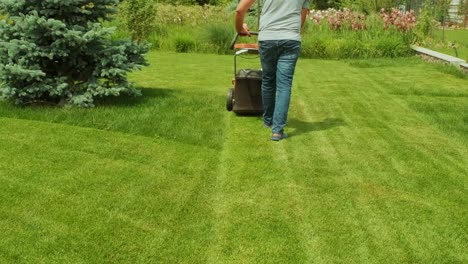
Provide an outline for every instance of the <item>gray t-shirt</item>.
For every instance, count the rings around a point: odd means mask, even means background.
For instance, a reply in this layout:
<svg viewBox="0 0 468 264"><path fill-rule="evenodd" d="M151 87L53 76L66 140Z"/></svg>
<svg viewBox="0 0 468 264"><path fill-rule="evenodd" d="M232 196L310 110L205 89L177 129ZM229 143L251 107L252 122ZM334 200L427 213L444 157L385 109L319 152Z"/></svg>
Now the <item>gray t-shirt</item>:
<svg viewBox="0 0 468 264"><path fill-rule="evenodd" d="M301 10L304 8L309 8L309 0L264 0L262 10L261 10L259 34L258 41L272 40L294 40L301 41Z"/></svg>

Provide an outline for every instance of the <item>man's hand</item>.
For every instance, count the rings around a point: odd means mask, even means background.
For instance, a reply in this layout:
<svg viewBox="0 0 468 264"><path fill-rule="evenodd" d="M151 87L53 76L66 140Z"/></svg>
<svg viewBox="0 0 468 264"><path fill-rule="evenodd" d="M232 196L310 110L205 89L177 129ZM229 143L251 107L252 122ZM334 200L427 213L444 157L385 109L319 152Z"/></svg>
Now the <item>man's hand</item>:
<svg viewBox="0 0 468 264"><path fill-rule="evenodd" d="M246 25L248 24L243 23L242 30L239 32L238 32L240 36L250 36L251 34L250 35L250 30L248 26Z"/></svg>
<svg viewBox="0 0 468 264"><path fill-rule="evenodd" d="M255 1L256 0L241 0L238 5L236 9L235 20L235 24L236 32L240 34L238 35L245 36L250 36L250 31L246 24L244 22L244 17L249 8L250 8Z"/></svg>

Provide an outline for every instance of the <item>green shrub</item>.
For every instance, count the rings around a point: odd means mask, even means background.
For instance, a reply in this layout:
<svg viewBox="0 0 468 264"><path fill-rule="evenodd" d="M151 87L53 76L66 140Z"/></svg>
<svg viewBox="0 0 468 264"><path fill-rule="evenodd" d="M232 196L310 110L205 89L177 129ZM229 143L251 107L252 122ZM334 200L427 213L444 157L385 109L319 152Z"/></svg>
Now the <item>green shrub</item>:
<svg viewBox="0 0 468 264"><path fill-rule="evenodd" d="M194 38L188 35L180 35L175 38L175 48L176 52L182 53L186 53L194 50L195 46L195 43Z"/></svg>
<svg viewBox="0 0 468 264"><path fill-rule="evenodd" d="M460 0L459 3L458 7L457 14L459 17L463 18L464 15L467 15L467 7L468 5L466 5L466 0Z"/></svg>
<svg viewBox="0 0 468 264"><path fill-rule="evenodd" d="M440 22L445 21L445 23L447 22L449 14L449 11L451 0L433 0L432 4L433 8L434 15L436 20L437 20Z"/></svg>
<svg viewBox="0 0 468 264"><path fill-rule="evenodd" d="M336 17L340 13L329 9L327 12L314 12L312 16L306 32L303 37L302 57L343 59L354 58L366 58L389 57L407 56L412 53L410 46L414 40L414 33L410 30L398 30L395 26L384 30L384 23L381 17L377 14L366 16L364 21L361 15L344 10L342 20L343 23L337 23L336 19L330 19L330 17ZM365 23L364 26L356 26L357 23ZM355 23L351 22L354 16Z"/></svg>
<svg viewBox="0 0 468 264"><path fill-rule="evenodd" d="M161 47L161 39L160 35L153 33L151 33L147 38L148 43L151 45L151 49L154 50L159 50Z"/></svg>
<svg viewBox="0 0 468 264"><path fill-rule="evenodd" d="M156 11L155 4L153 0L127 0L122 3L121 8L121 14L123 17L130 35L133 40L140 42L146 39L153 30L155 26L156 18Z"/></svg>
<svg viewBox="0 0 468 264"><path fill-rule="evenodd" d="M327 44L326 49L326 54L325 58L342 59L362 58L375 57L375 53L373 53L371 48L369 48L373 46L368 43L363 42L358 35L354 36L347 35L340 38L330 38Z"/></svg>
<svg viewBox="0 0 468 264"><path fill-rule="evenodd" d="M438 23L435 20L433 15L433 7L432 7L428 4L424 4L423 8L421 9L419 13L418 20L415 27L415 33L417 37L421 40L429 36L433 36L433 34L436 28Z"/></svg>
<svg viewBox="0 0 468 264"><path fill-rule="evenodd" d="M151 27L151 31L143 34L145 39L150 43L152 49L167 50L183 52L227 53L223 43L232 38L234 30L232 16L222 6L189 6L155 3L155 17ZM118 16L118 21L111 24L116 27L119 34L131 35L125 21L125 10L121 10Z"/></svg>
<svg viewBox="0 0 468 264"><path fill-rule="evenodd" d="M170 28L163 25L155 25L152 32L147 36L146 40L148 41L151 46L151 49L157 50L162 49L164 45L163 43L165 42L169 42L171 41L169 31L170 33ZM171 47L170 44L169 47Z"/></svg>
<svg viewBox="0 0 468 264"><path fill-rule="evenodd" d="M397 57L402 50L403 50L401 41L396 38L387 37L385 38L381 38L376 41L376 51L377 49L379 55L383 57Z"/></svg>
<svg viewBox="0 0 468 264"><path fill-rule="evenodd" d="M344 8L341 12L330 12L320 19L320 25L313 21L313 15L306 23L303 38L301 57L314 58L332 58L336 59L390 57L411 55L410 46L414 41L415 34L410 30L404 31L397 30L392 25L385 31L383 19L376 13L366 16L360 13L354 12ZM193 52L227 54L233 53L227 48L234 35L233 10L238 1L234 0L228 8L217 6L179 6L163 4L156 4L156 25L147 38L154 49L167 50L182 52ZM326 17L331 15L336 16L342 16L342 24L339 28L329 24L334 22ZM252 29L255 29L256 21L255 16L250 16L248 22ZM238 39L241 42L256 42L256 37Z"/></svg>
<svg viewBox="0 0 468 264"><path fill-rule="evenodd" d="M216 50L215 52L219 54L227 54L231 52L229 45L233 38L235 31L233 25L227 24L219 24L211 24L207 25L204 29L205 33L204 34L204 39L207 43L212 45Z"/></svg>
<svg viewBox="0 0 468 264"><path fill-rule="evenodd" d="M165 25L155 25L152 32L153 33L161 37L168 37L169 35L170 29Z"/></svg>
<svg viewBox="0 0 468 264"><path fill-rule="evenodd" d="M325 47L326 52L326 56L323 58L338 59L342 58L341 53L342 55L342 50L343 42L347 41L345 40L347 39L339 38L328 38L328 40Z"/></svg>
<svg viewBox="0 0 468 264"><path fill-rule="evenodd" d="M325 39L320 36L315 36L317 37L303 37L301 53L301 57L310 58L327 58L329 57L329 53L327 51L327 43L332 43Z"/></svg>
<svg viewBox="0 0 468 264"><path fill-rule="evenodd" d="M338 58L359 58L364 56L368 53L363 44L359 39L355 38L351 38L349 39L341 42L340 49L337 55Z"/></svg>

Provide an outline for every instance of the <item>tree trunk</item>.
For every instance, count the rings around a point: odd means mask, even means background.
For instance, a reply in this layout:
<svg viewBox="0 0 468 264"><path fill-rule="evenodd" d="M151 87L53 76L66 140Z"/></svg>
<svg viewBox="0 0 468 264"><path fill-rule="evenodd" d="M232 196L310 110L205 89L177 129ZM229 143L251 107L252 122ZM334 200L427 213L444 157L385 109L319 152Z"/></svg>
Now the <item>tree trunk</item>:
<svg viewBox="0 0 468 264"><path fill-rule="evenodd" d="M465 0L465 10L464 25L466 27L468 27L468 0Z"/></svg>

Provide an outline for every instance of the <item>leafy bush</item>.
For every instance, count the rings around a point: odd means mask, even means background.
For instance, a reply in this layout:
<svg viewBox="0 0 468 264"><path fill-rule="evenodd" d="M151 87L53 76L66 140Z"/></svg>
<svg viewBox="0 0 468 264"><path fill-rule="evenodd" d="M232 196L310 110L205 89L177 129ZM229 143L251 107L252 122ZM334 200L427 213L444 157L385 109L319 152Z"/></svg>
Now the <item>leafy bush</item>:
<svg viewBox="0 0 468 264"><path fill-rule="evenodd" d="M415 32L419 39L423 39L428 36L432 36L433 33L436 28L438 23L434 20L432 9L434 9L428 4L424 4L422 9L420 10L418 18L418 22L415 27Z"/></svg>
<svg viewBox="0 0 468 264"><path fill-rule="evenodd" d="M458 8L457 15L460 19L463 19L463 15L464 17L467 13L467 11L466 8L467 10L466 0L459 0L459 4L457 8Z"/></svg>
<svg viewBox="0 0 468 264"><path fill-rule="evenodd" d="M448 13L449 13L450 4L452 0L435 0L432 2L432 6L435 19L439 21L439 22L443 22L443 21L447 22L447 19L449 15Z"/></svg>
<svg viewBox="0 0 468 264"><path fill-rule="evenodd" d="M121 14L123 17L130 35L133 40L140 42L146 39L148 35L152 32L155 27L156 17L156 11L155 4L153 0L125 0L121 6Z"/></svg>

